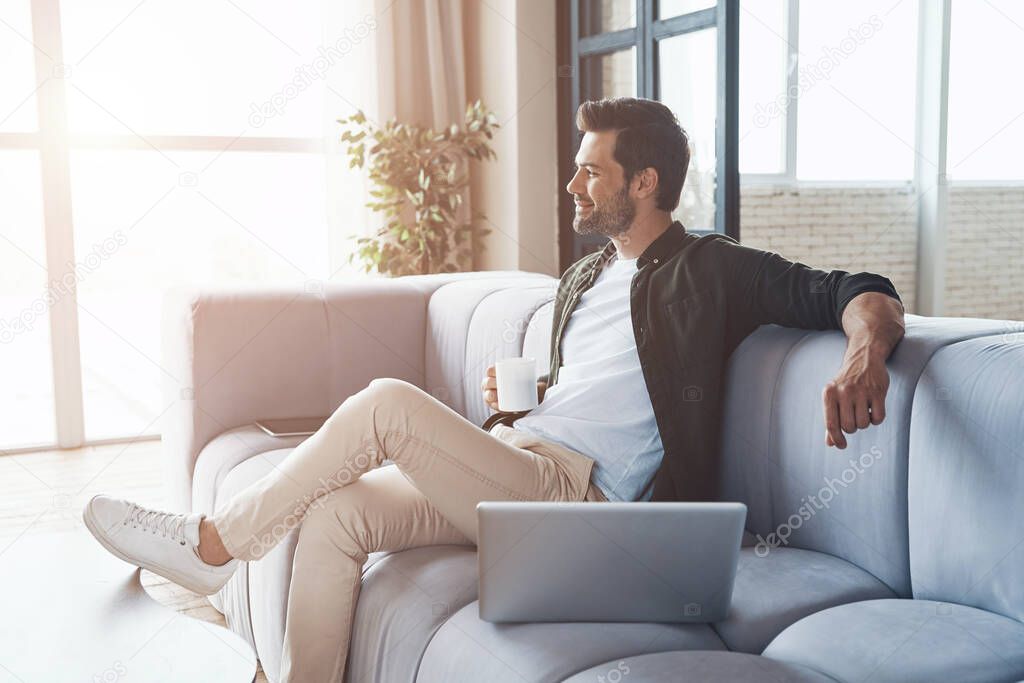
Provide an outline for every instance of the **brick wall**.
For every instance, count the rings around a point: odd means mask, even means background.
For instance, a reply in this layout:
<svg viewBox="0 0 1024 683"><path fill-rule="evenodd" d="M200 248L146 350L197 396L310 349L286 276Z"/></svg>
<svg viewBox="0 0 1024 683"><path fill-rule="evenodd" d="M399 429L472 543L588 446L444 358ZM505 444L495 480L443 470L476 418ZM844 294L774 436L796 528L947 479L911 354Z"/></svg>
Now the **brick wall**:
<svg viewBox="0 0 1024 683"><path fill-rule="evenodd" d="M910 184L892 186L840 188L834 187L796 186L791 187L744 185L741 191L741 237L744 244L777 252L789 259L822 269L840 269L852 272L869 271L881 274L893 281L909 313L914 311L916 247L916 197Z"/></svg>
<svg viewBox="0 0 1024 683"><path fill-rule="evenodd" d="M1024 186L991 186L979 187L954 185L950 190L949 209L945 309L946 315L994 318L1024 321Z"/></svg>
<svg viewBox="0 0 1024 683"><path fill-rule="evenodd" d="M787 186L744 185L741 191L741 233L743 242L819 268L877 272L891 278L910 312L915 312L916 247L916 196L909 184L904 185L861 187ZM944 315L1024 321L1024 185L979 186L953 185L949 194L946 286Z"/></svg>

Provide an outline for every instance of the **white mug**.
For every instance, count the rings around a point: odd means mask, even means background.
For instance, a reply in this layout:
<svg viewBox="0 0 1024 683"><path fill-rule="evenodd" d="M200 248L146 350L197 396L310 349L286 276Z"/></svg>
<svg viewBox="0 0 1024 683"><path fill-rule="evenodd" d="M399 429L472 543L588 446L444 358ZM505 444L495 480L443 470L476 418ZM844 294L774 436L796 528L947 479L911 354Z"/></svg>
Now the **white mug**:
<svg viewBox="0 0 1024 683"><path fill-rule="evenodd" d="M534 409L538 404L538 395L536 369L536 360L532 357L505 358L495 362L498 409L502 412L516 412Z"/></svg>

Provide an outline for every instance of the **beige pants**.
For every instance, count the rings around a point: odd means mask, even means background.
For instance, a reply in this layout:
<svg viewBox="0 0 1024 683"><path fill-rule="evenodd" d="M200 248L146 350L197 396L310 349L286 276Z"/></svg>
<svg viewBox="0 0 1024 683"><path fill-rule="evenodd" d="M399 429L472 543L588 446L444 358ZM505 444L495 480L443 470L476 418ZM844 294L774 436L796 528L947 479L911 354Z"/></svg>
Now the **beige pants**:
<svg viewBox="0 0 1024 683"><path fill-rule="evenodd" d="M369 553L438 544L477 544L476 506L479 501L605 501L600 489L589 480L594 460L560 445L499 424L488 433L413 384L386 377L372 381L367 388L345 400L317 433L300 444L275 470L237 494L211 518L230 554L243 560L258 560L291 530L300 526L289 593L281 677L283 681L342 681L347 658L351 625L360 588L361 571ZM380 467L386 458L396 466Z"/></svg>

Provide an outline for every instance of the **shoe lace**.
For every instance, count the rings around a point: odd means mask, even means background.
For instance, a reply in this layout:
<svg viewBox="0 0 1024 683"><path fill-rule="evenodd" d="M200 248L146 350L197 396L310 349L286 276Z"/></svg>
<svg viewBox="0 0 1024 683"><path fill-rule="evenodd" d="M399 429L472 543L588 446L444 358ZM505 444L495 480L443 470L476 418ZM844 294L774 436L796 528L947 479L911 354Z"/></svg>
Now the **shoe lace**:
<svg viewBox="0 0 1024 683"><path fill-rule="evenodd" d="M184 530L185 522L185 515L169 513L150 509L131 503L128 514L125 519L125 523L150 531L155 534L159 532L162 536L171 538L184 545L186 541Z"/></svg>

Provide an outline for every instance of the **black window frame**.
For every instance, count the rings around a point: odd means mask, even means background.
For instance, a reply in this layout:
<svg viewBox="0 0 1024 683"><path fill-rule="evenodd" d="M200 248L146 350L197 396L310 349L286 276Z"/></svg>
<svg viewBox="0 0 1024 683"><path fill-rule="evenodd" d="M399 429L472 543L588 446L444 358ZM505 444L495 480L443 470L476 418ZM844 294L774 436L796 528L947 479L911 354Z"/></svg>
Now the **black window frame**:
<svg viewBox="0 0 1024 683"><path fill-rule="evenodd" d="M558 5L557 28L559 70L558 106L559 110L558 137L560 197L558 207L560 269L563 273L570 265L586 254L601 248L608 239L603 236L580 236L571 228L575 208L572 198L564 189L575 172L573 160L578 148L580 135L575 126L575 113L581 101L581 59L636 47L637 96L659 100L659 76L658 41L668 38L714 27L717 31L717 74L715 225L713 232L722 233L739 240L738 98L739 22L739 0L718 0L715 6L691 13L657 20L657 0L636 0L635 27L580 36L581 21L585 18L587 0L561 0ZM688 231L701 234L713 231L693 230Z"/></svg>

